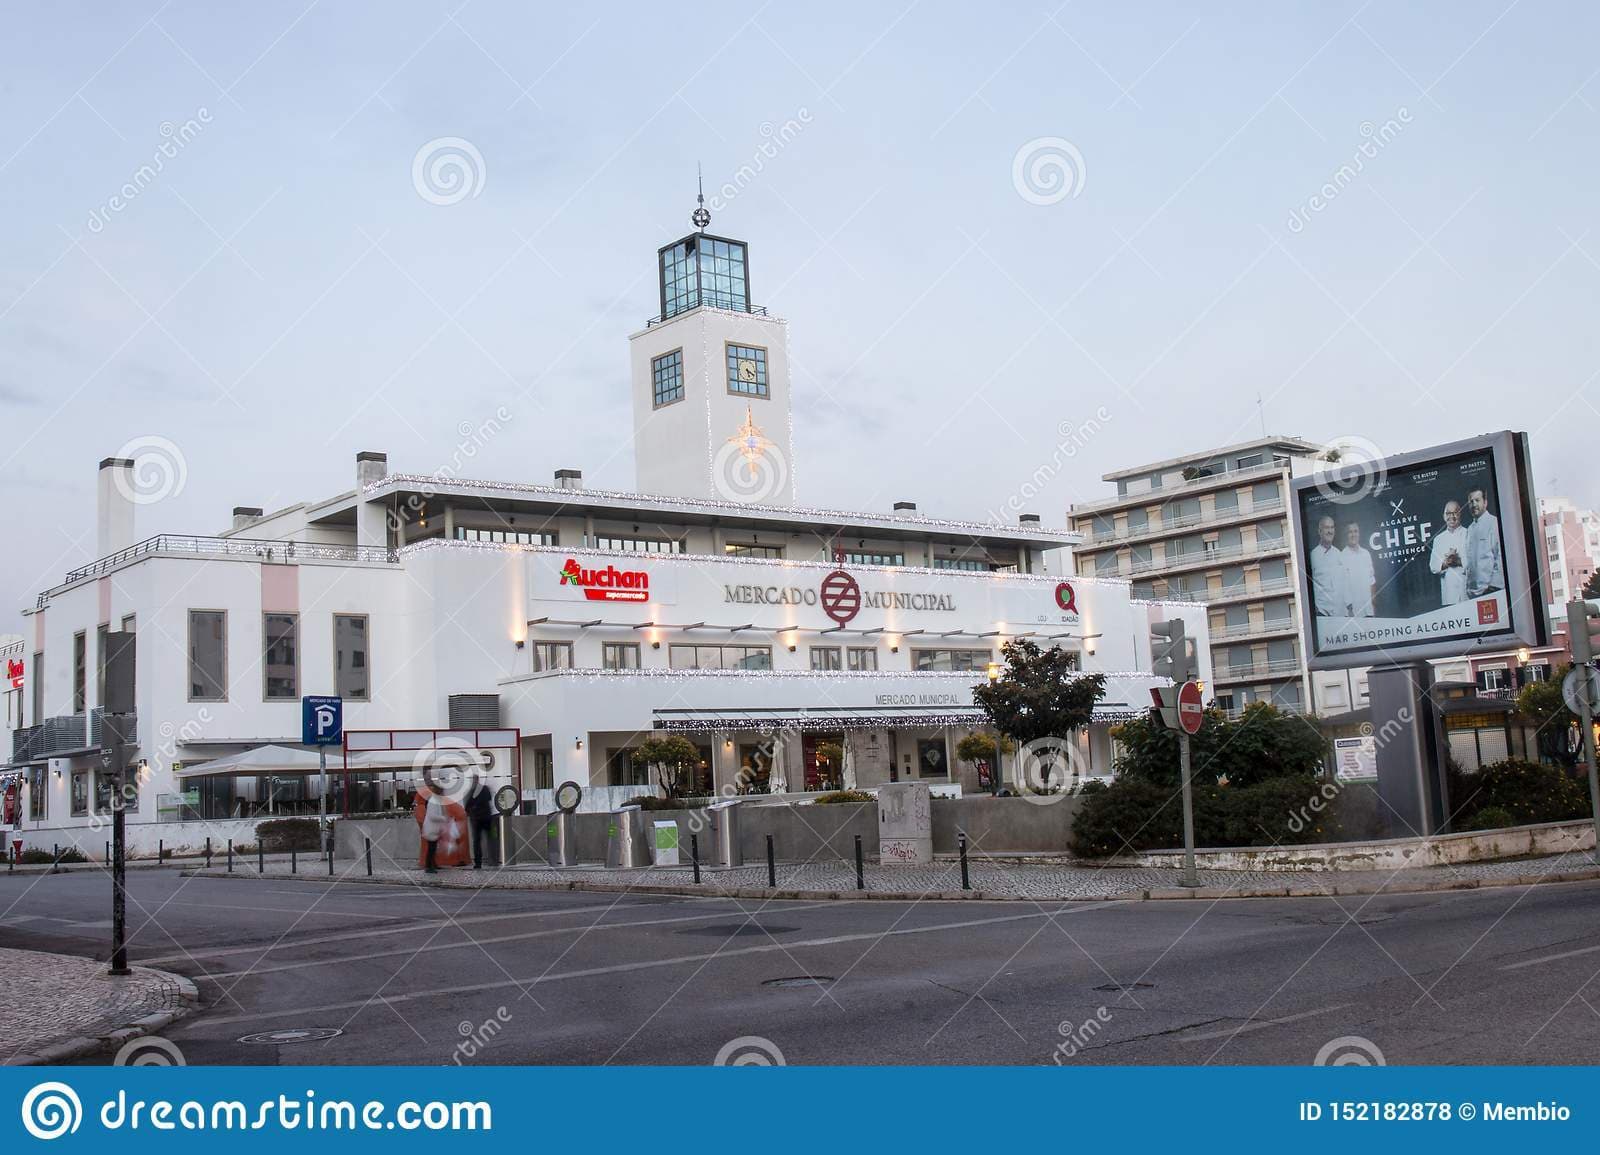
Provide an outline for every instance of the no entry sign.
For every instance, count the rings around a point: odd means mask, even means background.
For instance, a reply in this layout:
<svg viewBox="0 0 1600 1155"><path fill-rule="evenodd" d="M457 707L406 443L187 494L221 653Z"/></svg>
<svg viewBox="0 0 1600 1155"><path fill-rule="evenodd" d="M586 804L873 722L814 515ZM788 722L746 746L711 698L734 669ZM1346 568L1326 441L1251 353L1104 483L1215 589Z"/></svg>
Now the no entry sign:
<svg viewBox="0 0 1600 1155"><path fill-rule="evenodd" d="M1180 725L1185 732L1192 735L1198 732L1203 722L1203 704L1201 692L1197 683L1191 680L1183 683L1179 690L1177 710Z"/></svg>

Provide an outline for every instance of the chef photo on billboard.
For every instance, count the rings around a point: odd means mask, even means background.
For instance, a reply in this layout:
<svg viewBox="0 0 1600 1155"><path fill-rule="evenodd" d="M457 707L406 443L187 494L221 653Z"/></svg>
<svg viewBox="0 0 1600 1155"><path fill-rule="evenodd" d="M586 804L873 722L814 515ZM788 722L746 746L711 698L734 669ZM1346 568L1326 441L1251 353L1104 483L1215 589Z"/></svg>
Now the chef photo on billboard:
<svg viewBox="0 0 1600 1155"><path fill-rule="evenodd" d="M1392 655L1420 645L1460 642L1463 647L1513 632L1512 597L1507 587L1507 540L1502 522L1504 482L1492 443L1473 450L1435 457L1414 453L1374 464L1357 482L1341 489L1339 477L1305 479L1296 487L1313 657L1376 649ZM1521 524L1514 505L1511 524Z"/></svg>

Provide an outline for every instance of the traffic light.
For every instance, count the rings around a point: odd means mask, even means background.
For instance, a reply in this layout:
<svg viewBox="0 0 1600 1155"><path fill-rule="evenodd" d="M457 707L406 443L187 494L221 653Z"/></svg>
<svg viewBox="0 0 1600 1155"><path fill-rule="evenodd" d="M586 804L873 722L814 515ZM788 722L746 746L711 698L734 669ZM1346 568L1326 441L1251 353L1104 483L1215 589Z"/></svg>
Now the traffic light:
<svg viewBox="0 0 1600 1155"><path fill-rule="evenodd" d="M1570 645L1574 664L1581 665L1592 662L1600 650L1600 609L1582 599L1568 601L1567 612Z"/></svg>
<svg viewBox="0 0 1600 1155"><path fill-rule="evenodd" d="M1180 618L1151 624L1152 670L1156 675L1169 678L1177 685L1196 677L1199 671L1194 641L1186 636L1185 622Z"/></svg>

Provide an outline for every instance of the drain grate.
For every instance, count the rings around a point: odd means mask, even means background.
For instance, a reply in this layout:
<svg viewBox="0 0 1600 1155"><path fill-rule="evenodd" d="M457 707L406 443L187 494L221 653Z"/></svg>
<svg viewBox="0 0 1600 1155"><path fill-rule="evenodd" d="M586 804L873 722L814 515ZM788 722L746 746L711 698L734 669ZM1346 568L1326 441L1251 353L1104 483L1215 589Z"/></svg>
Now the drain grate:
<svg viewBox="0 0 1600 1155"><path fill-rule="evenodd" d="M803 975L764 980L761 985L772 988L823 987L833 984L836 980L833 976Z"/></svg>
<svg viewBox="0 0 1600 1155"><path fill-rule="evenodd" d="M249 1034L238 1039L240 1044L285 1045L322 1041L338 1037L344 1033L342 1029L334 1028L299 1028Z"/></svg>
<svg viewBox="0 0 1600 1155"><path fill-rule="evenodd" d="M1100 992L1119 993L1136 990L1154 989L1155 983L1138 981L1130 983L1110 983L1097 986L1093 990Z"/></svg>

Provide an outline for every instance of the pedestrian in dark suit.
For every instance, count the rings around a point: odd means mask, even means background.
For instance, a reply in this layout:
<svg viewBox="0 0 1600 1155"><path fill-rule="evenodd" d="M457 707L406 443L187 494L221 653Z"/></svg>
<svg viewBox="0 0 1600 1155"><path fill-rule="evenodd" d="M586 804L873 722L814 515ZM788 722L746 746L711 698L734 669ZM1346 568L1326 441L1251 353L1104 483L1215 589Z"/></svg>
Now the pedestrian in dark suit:
<svg viewBox="0 0 1600 1155"><path fill-rule="evenodd" d="M484 840L492 841L495 812L492 792L487 782L480 779L467 797L464 808L470 821L474 869L482 869Z"/></svg>

